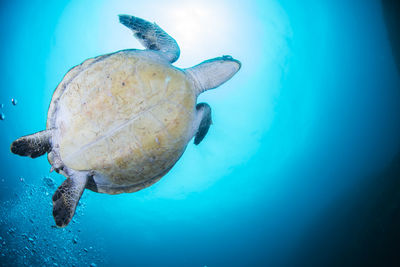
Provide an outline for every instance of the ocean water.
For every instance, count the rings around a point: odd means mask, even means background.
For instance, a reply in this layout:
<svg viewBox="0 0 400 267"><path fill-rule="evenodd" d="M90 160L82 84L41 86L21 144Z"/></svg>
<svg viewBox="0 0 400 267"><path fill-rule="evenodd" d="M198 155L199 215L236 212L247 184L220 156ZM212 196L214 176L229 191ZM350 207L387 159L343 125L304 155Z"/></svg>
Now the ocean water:
<svg viewBox="0 0 400 267"><path fill-rule="evenodd" d="M0 22L2 61L0 68L0 112L5 116L0 122L0 266L340 266L366 264L386 266L399 264L400 232L398 228L400 221L400 105L399 48L395 1L293 0L239 1L152 1L119 0L107 1L74 0L68 1L17 0L0 3ZM182 53L175 66L187 68L207 59L229 54L242 62L242 69L227 83L200 96L199 101L209 103L213 112L213 125L200 146L189 144L183 156L169 173L155 185L133 194L107 195L85 190L72 223L63 229L55 228L52 213L51 196L65 178L51 170L46 157L33 159L16 156L9 149L11 142L21 136L43 130L52 93L67 71L88 58L123 49L143 47L118 20L117 14L130 14L155 22L178 41Z"/></svg>

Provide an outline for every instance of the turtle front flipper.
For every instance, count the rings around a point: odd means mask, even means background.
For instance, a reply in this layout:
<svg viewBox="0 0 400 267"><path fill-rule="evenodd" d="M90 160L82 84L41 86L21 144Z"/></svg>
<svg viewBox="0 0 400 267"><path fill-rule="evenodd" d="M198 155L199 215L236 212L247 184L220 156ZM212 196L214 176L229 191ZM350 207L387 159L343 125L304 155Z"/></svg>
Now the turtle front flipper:
<svg viewBox="0 0 400 267"><path fill-rule="evenodd" d="M58 227L64 227L69 224L74 215L77 205L85 188L88 178L87 172L82 172L67 170L67 173L69 176L56 191L52 197L53 205L53 215L55 222Z"/></svg>
<svg viewBox="0 0 400 267"><path fill-rule="evenodd" d="M180 54L180 50L178 45L176 41L156 24L155 23L151 23L143 19L128 15L119 15L119 21L124 25L133 31L134 35L147 49L154 50L162 52L165 57L172 63L178 59Z"/></svg>
<svg viewBox="0 0 400 267"><path fill-rule="evenodd" d="M198 125L196 134L195 135L194 144L197 145L203 140L207 133L212 123L211 113L211 109L209 105L206 103L200 103L196 105L197 116L196 123Z"/></svg>
<svg viewBox="0 0 400 267"><path fill-rule="evenodd" d="M40 156L51 150L51 142L52 130L44 130L31 135L24 136L19 138L12 143L10 149L12 153L23 156L28 156L32 158L35 158Z"/></svg>

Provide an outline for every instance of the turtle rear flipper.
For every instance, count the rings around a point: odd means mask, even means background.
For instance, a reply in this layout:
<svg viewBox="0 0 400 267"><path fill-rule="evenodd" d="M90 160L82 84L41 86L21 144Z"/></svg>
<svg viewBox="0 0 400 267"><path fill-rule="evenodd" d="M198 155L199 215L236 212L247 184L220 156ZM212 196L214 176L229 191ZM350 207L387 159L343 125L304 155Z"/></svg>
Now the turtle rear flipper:
<svg viewBox="0 0 400 267"><path fill-rule="evenodd" d="M76 171L66 170L66 174L70 177L66 179L56 191L52 197L53 205L53 215L55 222L58 227L64 227L69 224L74 215L77 205L81 197L87 183L88 179L87 172L82 172Z"/></svg>
<svg viewBox="0 0 400 267"><path fill-rule="evenodd" d="M44 130L31 135L24 136L16 140L12 143L10 148L12 153L23 156L28 156L32 158L35 158L40 156L51 150L51 140L52 130Z"/></svg>
<svg viewBox="0 0 400 267"><path fill-rule="evenodd" d="M143 19L129 15L119 15L119 21L124 25L133 31L135 37L148 49L162 52L165 57L172 63L178 59L180 54L180 50L178 45L176 41L156 24L155 23L151 23Z"/></svg>

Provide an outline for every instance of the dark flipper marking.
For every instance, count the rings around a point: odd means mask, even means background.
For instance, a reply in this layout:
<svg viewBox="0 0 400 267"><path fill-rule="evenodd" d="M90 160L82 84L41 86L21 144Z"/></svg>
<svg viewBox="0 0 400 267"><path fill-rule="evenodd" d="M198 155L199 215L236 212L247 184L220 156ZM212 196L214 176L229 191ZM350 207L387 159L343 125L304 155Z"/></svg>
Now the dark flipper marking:
<svg viewBox="0 0 400 267"><path fill-rule="evenodd" d="M44 131L38 132L34 134L25 136L20 138L16 140L12 143L10 148L12 153L23 156L28 156L32 158L35 158L40 156L51 150L51 141L50 143L51 135L51 130L46 130Z"/></svg>
<svg viewBox="0 0 400 267"><path fill-rule="evenodd" d="M195 136L194 143L196 145L197 145L203 140L207 133L212 123L211 113L211 109L209 105L206 103L200 103L196 105L196 108L197 112L202 112L202 118L197 132Z"/></svg>
<svg viewBox="0 0 400 267"><path fill-rule="evenodd" d="M179 47L176 41L156 24L155 23L151 23L143 19L128 15L119 15L119 21L124 25L133 31L135 37L148 49L162 52L167 58L171 63L176 61L179 57L180 53Z"/></svg>
<svg viewBox="0 0 400 267"><path fill-rule="evenodd" d="M55 222L58 227L64 227L69 224L69 223L73 217L78 203L85 188L88 179L87 178L86 174L76 172L64 181L61 186L57 189L52 198L53 204L53 215Z"/></svg>

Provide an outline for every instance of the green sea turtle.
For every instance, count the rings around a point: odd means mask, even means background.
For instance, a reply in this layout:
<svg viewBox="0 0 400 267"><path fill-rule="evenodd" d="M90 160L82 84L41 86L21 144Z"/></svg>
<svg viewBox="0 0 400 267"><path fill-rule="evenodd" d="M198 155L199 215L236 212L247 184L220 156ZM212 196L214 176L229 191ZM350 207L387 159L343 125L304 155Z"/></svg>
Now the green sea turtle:
<svg viewBox="0 0 400 267"><path fill-rule="evenodd" d="M197 98L204 91L217 87L232 77L241 68L241 63L228 55L208 60L188 69L181 69L170 65L178 59L180 52L177 42L157 25L136 17L127 15L119 15L120 22L132 30L135 37L148 49L144 50L129 49L88 59L68 72L54 92L48 113L46 130L22 137L12 143L11 150L15 154L36 158L48 152L48 159L54 170L67 178L53 195L53 215L57 226L62 227L66 226L72 218L79 200L85 188L101 193L114 194L138 191L155 183L171 169L183 153L189 141L194 137L194 142L197 146L203 139L208 131L211 123L211 109L207 103L196 104Z"/></svg>

